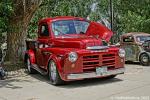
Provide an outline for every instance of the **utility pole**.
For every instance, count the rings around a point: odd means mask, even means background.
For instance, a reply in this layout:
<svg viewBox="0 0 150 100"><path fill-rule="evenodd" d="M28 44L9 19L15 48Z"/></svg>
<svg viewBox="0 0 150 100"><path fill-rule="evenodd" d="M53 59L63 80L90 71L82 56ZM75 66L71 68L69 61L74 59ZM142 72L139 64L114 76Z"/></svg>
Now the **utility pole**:
<svg viewBox="0 0 150 100"><path fill-rule="evenodd" d="M113 0L108 1L110 2L110 13L111 25L111 30L114 31L113 28L113 18L114 14L113 9Z"/></svg>
<svg viewBox="0 0 150 100"><path fill-rule="evenodd" d="M110 7L109 6L110 14L110 19L111 27L111 31L114 32L113 19L114 21L113 17L114 18L113 5L113 0L109 0L110 5L109 3ZM112 45L113 44L115 39L114 34L113 36L110 41L111 41Z"/></svg>

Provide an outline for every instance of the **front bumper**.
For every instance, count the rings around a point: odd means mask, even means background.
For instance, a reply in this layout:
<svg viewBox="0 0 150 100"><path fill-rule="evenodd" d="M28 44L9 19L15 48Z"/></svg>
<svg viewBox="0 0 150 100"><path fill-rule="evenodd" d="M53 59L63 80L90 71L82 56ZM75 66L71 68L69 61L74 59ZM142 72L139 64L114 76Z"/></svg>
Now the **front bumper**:
<svg viewBox="0 0 150 100"><path fill-rule="evenodd" d="M103 77L112 75L123 74L125 72L125 68L117 68L119 69L110 70L106 72L102 73L98 73L98 74L95 72L89 73L85 73L73 74L69 74L67 77L67 79L71 80L80 79L88 78L92 78L96 77L94 78L99 77Z"/></svg>

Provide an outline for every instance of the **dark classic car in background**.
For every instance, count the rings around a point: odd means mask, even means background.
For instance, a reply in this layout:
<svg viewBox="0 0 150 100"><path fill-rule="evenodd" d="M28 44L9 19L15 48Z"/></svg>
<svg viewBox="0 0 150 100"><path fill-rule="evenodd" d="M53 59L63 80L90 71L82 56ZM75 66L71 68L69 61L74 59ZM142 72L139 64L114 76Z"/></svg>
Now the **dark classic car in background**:
<svg viewBox="0 0 150 100"><path fill-rule="evenodd" d="M143 65L146 66L150 66L150 34L146 33L134 32L130 33L124 34L121 36L121 40L120 43L121 47L125 49L126 53L126 61L132 61L139 62Z"/></svg>

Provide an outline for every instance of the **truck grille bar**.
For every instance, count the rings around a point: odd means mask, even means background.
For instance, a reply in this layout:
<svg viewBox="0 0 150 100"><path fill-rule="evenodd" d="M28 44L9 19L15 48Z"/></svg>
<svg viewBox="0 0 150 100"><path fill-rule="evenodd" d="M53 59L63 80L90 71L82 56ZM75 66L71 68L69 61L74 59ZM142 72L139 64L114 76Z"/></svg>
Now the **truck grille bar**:
<svg viewBox="0 0 150 100"><path fill-rule="evenodd" d="M102 66L107 66L108 68L108 70L114 69L115 67L115 54L103 54L102 57Z"/></svg>
<svg viewBox="0 0 150 100"><path fill-rule="evenodd" d="M83 56L83 72L95 72L96 71L96 67L103 66L107 66L108 68L108 70L110 70L114 68L115 68L115 54L104 54L102 55L93 55ZM101 56L102 59L100 59Z"/></svg>
<svg viewBox="0 0 150 100"><path fill-rule="evenodd" d="M88 56L83 56L83 72L94 72L95 71L97 66L99 66L99 55L92 55Z"/></svg>

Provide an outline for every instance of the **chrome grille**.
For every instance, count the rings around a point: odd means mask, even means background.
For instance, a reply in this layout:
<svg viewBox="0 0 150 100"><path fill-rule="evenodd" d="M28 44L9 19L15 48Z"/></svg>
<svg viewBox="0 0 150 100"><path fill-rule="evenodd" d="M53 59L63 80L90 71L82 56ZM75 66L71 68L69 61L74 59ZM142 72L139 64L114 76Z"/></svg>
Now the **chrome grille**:
<svg viewBox="0 0 150 100"><path fill-rule="evenodd" d="M92 55L88 56L83 56L83 72L88 72L95 71L97 66L99 66L99 55Z"/></svg>
<svg viewBox="0 0 150 100"><path fill-rule="evenodd" d="M107 66L108 68L108 70L110 70L114 68L115 68L115 54L103 54L102 57L102 66Z"/></svg>
<svg viewBox="0 0 150 100"><path fill-rule="evenodd" d="M96 67L105 66L109 67L108 68L108 70L114 69L115 67L115 54L104 54L100 55L93 55L83 56L83 72L95 72L96 71Z"/></svg>

